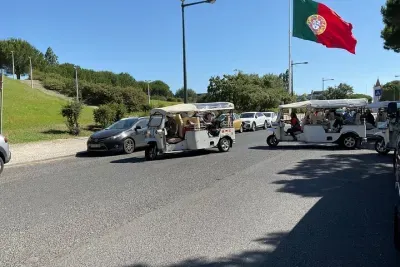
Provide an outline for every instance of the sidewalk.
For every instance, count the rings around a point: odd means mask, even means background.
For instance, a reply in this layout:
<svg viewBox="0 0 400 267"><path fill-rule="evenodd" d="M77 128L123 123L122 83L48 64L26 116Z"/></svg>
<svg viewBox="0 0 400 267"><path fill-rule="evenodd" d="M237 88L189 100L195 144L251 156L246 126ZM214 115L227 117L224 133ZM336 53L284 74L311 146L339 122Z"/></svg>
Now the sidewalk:
<svg viewBox="0 0 400 267"><path fill-rule="evenodd" d="M63 139L30 143L22 144L10 144L10 148L12 155L11 161L6 165L17 165L40 161L48 160L58 158L76 155L79 152L86 151L86 142L89 137L81 137L79 138Z"/></svg>

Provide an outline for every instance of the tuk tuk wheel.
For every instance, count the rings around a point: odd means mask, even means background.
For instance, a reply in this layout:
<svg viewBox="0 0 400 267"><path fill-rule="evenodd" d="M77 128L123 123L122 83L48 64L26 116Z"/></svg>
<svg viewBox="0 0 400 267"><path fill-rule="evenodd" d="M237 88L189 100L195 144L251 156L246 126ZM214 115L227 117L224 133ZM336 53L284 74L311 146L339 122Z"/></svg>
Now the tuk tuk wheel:
<svg viewBox="0 0 400 267"><path fill-rule="evenodd" d="M384 139L380 139L375 142L375 148L376 152L377 152L382 155L387 155L390 151L390 150L386 148L385 144Z"/></svg>
<svg viewBox="0 0 400 267"><path fill-rule="evenodd" d="M257 130L256 124L257 123L253 122L251 130L254 132Z"/></svg>
<svg viewBox="0 0 400 267"><path fill-rule="evenodd" d="M146 146L145 153L145 158L147 161L151 161L156 159L157 157L157 146L154 144L150 144L147 148Z"/></svg>
<svg viewBox="0 0 400 267"><path fill-rule="evenodd" d="M239 133L243 133L243 126L241 124L239 131Z"/></svg>
<svg viewBox="0 0 400 267"><path fill-rule="evenodd" d="M270 135L267 139L267 141L266 139L268 145L271 147L275 147L279 144L279 140L277 139L275 135Z"/></svg>
<svg viewBox="0 0 400 267"><path fill-rule="evenodd" d="M225 138L221 138L218 144L218 148L220 152L228 152L231 146L230 140L228 138L224 137Z"/></svg>
<svg viewBox="0 0 400 267"><path fill-rule="evenodd" d="M396 250L399 251L400 251L400 214L399 207L400 206L396 205L394 211L394 245Z"/></svg>
<svg viewBox="0 0 400 267"><path fill-rule="evenodd" d="M357 136L353 134L345 134L347 135L343 136L342 141L341 143L344 148L351 149L355 149L357 145Z"/></svg>

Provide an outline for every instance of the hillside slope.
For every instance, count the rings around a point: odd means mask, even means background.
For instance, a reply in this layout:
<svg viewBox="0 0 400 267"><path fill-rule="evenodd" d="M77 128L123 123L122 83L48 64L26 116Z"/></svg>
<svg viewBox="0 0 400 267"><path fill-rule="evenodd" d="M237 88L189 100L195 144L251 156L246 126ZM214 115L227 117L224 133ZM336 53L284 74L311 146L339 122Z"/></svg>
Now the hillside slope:
<svg viewBox="0 0 400 267"><path fill-rule="evenodd" d="M47 140L70 137L66 131L67 129L65 125L64 120L60 113L61 109L68 101L59 97L50 95L35 89L19 81L6 78L4 82L4 115L3 132L9 139L11 143L32 142L32 141ZM84 129L89 125L93 124L93 108L89 107L85 107L82 113L80 122ZM81 135L87 135L91 132L84 130Z"/></svg>

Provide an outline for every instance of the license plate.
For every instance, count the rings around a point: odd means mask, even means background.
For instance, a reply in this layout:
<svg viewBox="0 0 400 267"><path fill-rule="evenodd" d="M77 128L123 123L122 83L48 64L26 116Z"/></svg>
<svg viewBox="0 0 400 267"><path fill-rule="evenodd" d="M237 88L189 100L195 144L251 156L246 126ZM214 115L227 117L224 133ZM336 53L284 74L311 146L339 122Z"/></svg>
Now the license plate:
<svg viewBox="0 0 400 267"><path fill-rule="evenodd" d="M102 146L99 144L90 144L90 147L93 148L99 148Z"/></svg>

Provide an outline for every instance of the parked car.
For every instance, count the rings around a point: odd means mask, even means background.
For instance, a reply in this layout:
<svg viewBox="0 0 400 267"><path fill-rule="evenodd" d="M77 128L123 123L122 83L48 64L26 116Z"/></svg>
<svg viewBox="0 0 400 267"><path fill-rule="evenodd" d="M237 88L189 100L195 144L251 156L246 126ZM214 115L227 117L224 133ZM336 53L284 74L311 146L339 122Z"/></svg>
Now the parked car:
<svg viewBox="0 0 400 267"><path fill-rule="evenodd" d="M257 128L262 128L267 129L268 127L267 117L261 112L246 112L241 114L242 125L244 130L249 130L256 131Z"/></svg>
<svg viewBox="0 0 400 267"><path fill-rule="evenodd" d="M267 120L268 126L268 127L272 127L272 122L276 121L277 117L277 113L273 112L263 112L263 113Z"/></svg>
<svg viewBox="0 0 400 267"><path fill-rule="evenodd" d="M235 113L234 112L233 117L234 117L233 126L235 130L236 131L241 133L243 132L243 128L242 121L239 115ZM223 122L225 121L226 114L221 114L217 119Z"/></svg>
<svg viewBox="0 0 400 267"><path fill-rule="evenodd" d="M145 135L147 130L148 118L142 117L131 117L122 119L103 130L99 131L95 133L90 136L87 142L87 151L90 152L110 151L123 152L127 154L133 153L135 150L137 148L146 146L145 139Z"/></svg>
<svg viewBox="0 0 400 267"><path fill-rule="evenodd" d="M6 137L2 135L0 135L0 175L3 171L5 163L6 165L11 159L11 150L10 152L8 141Z"/></svg>

